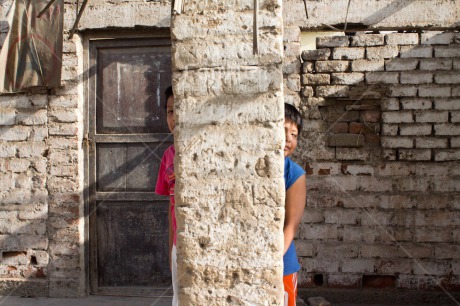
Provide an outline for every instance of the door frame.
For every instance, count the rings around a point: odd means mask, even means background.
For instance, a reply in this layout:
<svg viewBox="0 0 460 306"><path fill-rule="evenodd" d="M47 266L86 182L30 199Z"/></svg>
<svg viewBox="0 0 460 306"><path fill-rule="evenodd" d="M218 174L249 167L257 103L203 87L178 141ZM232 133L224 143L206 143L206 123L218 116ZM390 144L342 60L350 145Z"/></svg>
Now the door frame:
<svg viewBox="0 0 460 306"><path fill-rule="evenodd" d="M96 155L95 145L102 137L96 133L96 92L91 90L97 83L94 53L96 49L93 42L102 41L106 42L124 40L137 40L142 39L146 41L170 41L167 45L171 45L169 29L158 29L154 34L150 33L128 31L120 32L96 31L85 33L79 36L81 40L82 50L77 52L78 57L82 58L83 70L81 77L83 85L82 91L83 99L83 123L82 148L84 155L83 163L84 167L84 208L84 257L85 291L86 295L93 294L97 295L159 297L172 296L172 288L123 287L98 287L97 254L97 241L91 237L95 234L96 220L94 213L97 199L95 195L96 169ZM138 142L144 140L151 142L169 142L173 143L172 135L168 133L159 133L155 134L140 134L130 142ZM105 137L108 143L114 143L121 139L117 134ZM107 196L114 196L119 200L130 200L126 197L118 197L114 195ZM140 198L145 198L146 194L139 193ZM158 199L162 199L159 195Z"/></svg>

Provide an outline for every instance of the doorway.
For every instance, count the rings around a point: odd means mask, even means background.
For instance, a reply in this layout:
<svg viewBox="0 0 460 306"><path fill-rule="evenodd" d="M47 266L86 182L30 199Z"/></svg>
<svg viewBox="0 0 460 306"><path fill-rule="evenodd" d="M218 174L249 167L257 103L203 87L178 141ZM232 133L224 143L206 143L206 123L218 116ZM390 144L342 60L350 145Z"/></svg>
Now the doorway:
<svg viewBox="0 0 460 306"><path fill-rule="evenodd" d="M166 113L163 107L163 92L171 83L171 41L166 38L140 38L136 39L101 39L89 41L88 90L88 130L86 135L88 151L88 196L89 244L89 277L91 294L152 296L169 295L171 280L168 251L168 198L157 196L154 192L159 166L163 152L174 142L166 124Z"/></svg>

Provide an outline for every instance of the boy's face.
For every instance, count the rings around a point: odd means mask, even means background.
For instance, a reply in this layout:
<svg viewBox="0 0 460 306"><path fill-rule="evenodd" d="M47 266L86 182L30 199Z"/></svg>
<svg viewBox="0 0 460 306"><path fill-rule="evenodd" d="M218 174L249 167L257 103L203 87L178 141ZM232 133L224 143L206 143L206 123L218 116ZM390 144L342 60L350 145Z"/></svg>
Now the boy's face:
<svg viewBox="0 0 460 306"><path fill-rule="evenodd" d="M285 138L286 140L284 150L284 157L291 156L297 146L298 131L297 126L293 121L289 120L285 120L284 126L285 130Z"/></svg>
<svg viewBox="0 0 460 306"><path fill-rule="evenodd" d="M168 127L171 133L173 132L175 127L174 110L174 96L170 96L167 101L166 109L167 117L167 121Z"/></svg>

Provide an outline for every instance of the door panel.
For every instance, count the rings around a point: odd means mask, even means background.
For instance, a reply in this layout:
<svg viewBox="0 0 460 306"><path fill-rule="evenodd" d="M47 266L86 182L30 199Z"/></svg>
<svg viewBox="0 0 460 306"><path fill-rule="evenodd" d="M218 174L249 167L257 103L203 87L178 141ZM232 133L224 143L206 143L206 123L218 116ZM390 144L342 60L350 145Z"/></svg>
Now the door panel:
<svg viewBox="0 0 460 306"><path fill-rule="evenodd" d="M97 209L97 232L98 252L97 256L98 264L98 283L107 286L131 286L135 284L139 286L145 286L168 287L171 281L163 275L169 275L168 255L163 251L168 248L168 233L164 230L167 226L168 218L168 206L154 203L110 202L110 201L99 203ZM142 224L149 224L149 226L142 226Z"/></svg>
<svg viewBox="0 0 460 306"><path fill-rule="evenodd" d="M154 292L164 295L171 283L168 249L168 198L155 195L154 191L161 158L164 152L172 143L172 137L168 132L165 111L162 106L163 92L171 83L171 60L170 39L131 39L95 40L89 42L88 133L88 160L90 264L90 283L92 293L135 295L140 292L145 295L150 295Z"/></svg>
<svg viewBox="0 0 460 306"><path fill-rule="evenodd" d="M97 133L168 133L168 129L162 113L161 105L163 89L170 85L171 80L165 79L166 75L171 75L170 46L159 46L155 48L138 46L138 47L101 48L98 52L98 82L97 117Z"/></svg>
<svg viewBox="0 0 460 306"><path fill-rule="evenodd" d="M154 144L145 143L141 144L135 143L122 144L108 143L104 143L98 144L96 150L97 154L97 191L124 191L128 192L141 191L151 191L155 189L160 160L164 151L169 147L170 143Z"/></svg>

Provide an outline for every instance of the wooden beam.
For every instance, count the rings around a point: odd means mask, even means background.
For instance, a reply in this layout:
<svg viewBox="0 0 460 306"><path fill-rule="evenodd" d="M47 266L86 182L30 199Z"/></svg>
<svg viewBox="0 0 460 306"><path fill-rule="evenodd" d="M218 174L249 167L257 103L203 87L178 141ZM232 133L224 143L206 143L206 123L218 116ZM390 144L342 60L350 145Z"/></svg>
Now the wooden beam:
<svg viewBox="0 0 460 306"><path fill-rule="evenodd" d="M350 4L351 4L351 0L348 0L348 2L346 14L345 20L344 27L343 31L346 32L348 19Z"/></svg>
<svg viewBox="0 0 460 306"><path fill-rule="evenodd" d="M183 10L184 6L184 1L186 0L175 0L174 3L173 9L173 13L177 14L181 14Z"/></svg>
<svg viewBox="0 0 460 306"><path fill-rule="evenodd" d="M68 39L71 39L77 28L82 15L87 4L88 0L84 0L84 1L80 10L79 11L74 24L70 32Z"/></svg>
<svg viewBox="0 0 460 306"><path fill-rule="evenodd" d="M259 33L258 20L259 4L258 0L254 0L254 7L253 14L254 12L253 23L253 54L256 55L259 53L258 47L259 45Z"/></svg>
<svg viewBox="0 0 460 306"><path fill-rule="evenodd" d="M309 19L308 10L307 6L307 2L308 1L304 0L304 5L306 14L306 18Z"/></svg>

